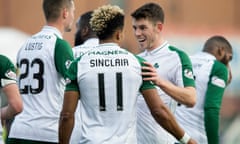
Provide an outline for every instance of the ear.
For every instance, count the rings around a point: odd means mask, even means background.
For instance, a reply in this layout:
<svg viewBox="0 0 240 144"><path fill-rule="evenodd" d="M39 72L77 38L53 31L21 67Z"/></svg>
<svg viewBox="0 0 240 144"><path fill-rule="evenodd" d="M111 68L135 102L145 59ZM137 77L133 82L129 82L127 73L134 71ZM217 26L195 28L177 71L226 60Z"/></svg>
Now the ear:
<svg viewBox="0 0 240 144"><path fill-rule="evenodd" d="M157 29L160 31L162 31L163 27L163 24L161 22L157 22L156 25Z"/></svg>
<svg viewBox="0 0 240 144"><path fill-rule="evenodd" d="M88 35L89 31L89 28L88 27L84 27L81 31L82 35L84 36Z"/></svg>
<svg viewBox="0 0 240 144"><path fill-rule="evenodd" d="M63 18L66 19L67 18L69 13L68 12L67 8L64 8L63 11Z"/></svg>
<svg viewBox="0 0 240 144"><path fill-rule="evenodd" d="M220 47L219 45L217 52L219 56L219 57L223 57L225 55L225 51L224 47Z"/></svg>
<svg viewBox="0 0 240 144"><path fill-rule="evenodd" d="M116 33L116 38L119 42L120 41L123 39L123 31L121 30L117 30Z"/></svg>

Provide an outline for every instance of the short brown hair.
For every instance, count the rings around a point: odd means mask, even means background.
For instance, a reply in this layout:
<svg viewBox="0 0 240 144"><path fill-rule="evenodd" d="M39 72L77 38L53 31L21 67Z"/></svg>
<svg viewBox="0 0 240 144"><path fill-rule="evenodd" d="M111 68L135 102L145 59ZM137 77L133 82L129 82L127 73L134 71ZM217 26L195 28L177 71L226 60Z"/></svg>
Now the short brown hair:
<svg viewBox="0 0 240 144"><path fill-rule="evenodd" d="M58 17L59 19L60 13L62 8L70 8L72 5L72 1L74 0L43 0L43 5L42 5L45 17L46 20L49 21L56 21Z"/></svg>
<svg viewBox="0 0 240 144"><path fill-rule="evenodd" d="M131 16L137 20L141 19L144 18L142 19L147 19L155 23L156 22L160 21L160 22L164 23L164 12L161 6L155 3L149 3L145 4L134 11L131 15Z"/></svg>

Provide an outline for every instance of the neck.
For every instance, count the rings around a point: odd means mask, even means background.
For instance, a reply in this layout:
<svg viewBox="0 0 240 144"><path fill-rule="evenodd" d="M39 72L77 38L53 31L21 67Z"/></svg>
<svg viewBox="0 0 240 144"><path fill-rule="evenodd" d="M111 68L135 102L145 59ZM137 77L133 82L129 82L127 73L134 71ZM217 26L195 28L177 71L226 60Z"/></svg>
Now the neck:
<svg viewBox="0 0 240 144"><path fill-rule="evenodd" d="M155 43L151 44L153 45L146 50L151 51L161 46L165 41L164 39L160 38L158 38Z"/></svg>
<svg viewBox="0 0 240 144"><path fill-rule="evenodd" d="M61 25L56 22L47 22L47 25L50 26L57 28L61 33L63 36L64 32L64 26Z"/></svg>
<svg viewBox="0 0 240 144"><path fill-rule="evenodd" d="M116 40L112 39L107 39L103 40L100 40L99 42L100 44L107 43L115 43L119 44L120 43Z"/></svg>

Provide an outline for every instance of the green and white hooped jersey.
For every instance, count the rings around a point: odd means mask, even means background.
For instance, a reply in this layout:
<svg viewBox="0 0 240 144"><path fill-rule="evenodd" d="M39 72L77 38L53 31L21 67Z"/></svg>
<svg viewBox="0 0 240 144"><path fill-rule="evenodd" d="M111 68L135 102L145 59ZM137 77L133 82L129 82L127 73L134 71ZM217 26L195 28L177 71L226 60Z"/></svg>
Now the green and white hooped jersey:
<svg viewBox="0 0 240 144"><path fill-rule="evenodd" d="M16 70L12 62L7 57L0 54L0 89L1 89L7 85L9 84L16 83ZM1 118L0 121L0 144L3 144L2 134L3 131L1 123ZM0 96L0 107L2 107L2 102L2 98L1 98L3 95ZM1 116L1 112L0 114Z"/></svg>
<svg viewBox="0 0 240 144"><path fill-rule="evenodd" d="M204 52L202 52L190 57L193 65L193 71L195 76L197 95L197 101L196 105L192 108L188 108L184 106L178 107L176 111L176 117L181 126L185 129L187 133L199 143L202 144L206 144L208 143L205 130L206 132L204 121L205 114L204 109L213 109L220 110L221 103L223 94L225 89L227 85L228 73L227 67L216 59L214 56ZM219 118L214 122L218 124Z"/></svg>
<svg viewBox="0 0 240 144"><path fill-rule="evenodd" d="M188 55L184 52L174 47L169 45L168 42L164 42L161 46L151 51L145 51L139 55L152 64L156 69L161 78L165 79L170 82L177 86L182 87L191 86L195 87L195 84L192 71L192 65ZM151 115L151 114L142 96L139 96L137 103L138 105L137 114L138 118L137 123L138 139L138 143L143 144L166 144L170 143L171 135L158 124ZM174 113L176 109L177 102L168 95L162 90L158 86L157 88L160 96L163 101L170 109Z"/></svg>
<svg viewBox="0 0 240 144"><path fill-rule="evenodd" d="M71 64L69 71L70 79L78 79L67 85L67 90L80 91L81 108L82 128L81 139L80 143L86 143L101 144L105 143L118 144L133 144L137 143L136 138L136 107L137 93L142 90L149 89L154 89L154 85L148 81L148 82L142 80L141 72L142 58L135 56L124 49L120 48L117 44L111 43L107 43L105 44L101 44L95 48L93 48L86 53Z"/></svg>
<svg viewBox="0 0 240 144"><path fill-rule="evenodd" d="M49 26L44 26L42 30L38 33L29 38L19 51L17 57L17 65L19 69L20 74L18 79L20 92L22 96L24 109L15 119L11 128L10 138L18 138L32 140L52 142L58 142L58 124L60 113L62 106L65 87L65 82L64 77L66 77L66 72L69 65L73 59L72 51L70 45L66 41L62 39L61 33L56 28Z"/></svg>

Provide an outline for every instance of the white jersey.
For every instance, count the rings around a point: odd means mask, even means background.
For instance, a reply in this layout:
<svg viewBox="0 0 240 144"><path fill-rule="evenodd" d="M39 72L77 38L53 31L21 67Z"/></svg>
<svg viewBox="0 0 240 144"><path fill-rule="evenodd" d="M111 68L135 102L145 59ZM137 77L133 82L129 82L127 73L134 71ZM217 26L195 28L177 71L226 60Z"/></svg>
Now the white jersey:
<svg viewBox="0 0 240 144"><path fill-rule="evenodd" d="M207 108L205 104L205 102L206 98L210 96L210 99L215 99L213 104L212 102L212 105L208 100L209 106L210 104L212 108L216 106L214 105L219 105L215 102L221 101L224 90L226 86L226 77L224 81L224 79L221 78L222 74L221 72L220 74L218 69L220 68L220 71L225 71L223 70L227 68L224 65L217 61L216 62L216 58L212 55L204 52L201 52L191 57L191 59L193 66L193 70L196 80L197 100L196 105L192 108L188 108L182 105L178 107L177 106L176 115L177 120L187 133L200 144L208 144L208 142L205 129L204 118L204 108L206 109ZM217 94L217 98L212 97ZM218 121L215 122L218 123ZM214 88L212 87L215 86Z"/></svg>
<svg viewBox="0 0 240 144"><path fill-rule="evenodd" d="M82 120L82 125L81 144L137 144L136 133L136 106L137 94L139 90L152 89L155 87L149 82L143 82L141 74L141 65L143 60L135 56L124 49L120 48L117 44L111 43L107 43L105 44L101 44L95 48L93 48L86 53L70 66L73 75L77 75L78 87L80 92L81 108L80 112Z"/></svg>
<svg viewBox="0 0 240 144"><path fill-rule="evenodd" d="M73 50L74 57L76 58L82 55L87 51L89 50L89 46L93 47L91 46L97 46L99 43L99 39L97 38L91 38L87 40L81 45L73 47L72 51Z"/></svg>
<svg viewBox="0 0 240 144"><path fill-rule="evenodd" d="M175 48L171 46L166 42L159 47L149 52L145 51L139 55L152 64L156 68L158 73L160 77L172 83L177 86L181 87L190 86L194 86L194 80L192 74L192 66L190 61L187 55L182 51ZM165 130L155 121L150 112L142 96L139 96L137 103L138 105L137 114L138 118L137 120L137 124L138 144L172 144L172 138L174 137ZM162 90L158 86L158 92L161 97L163 101L174 114L177 104L177 102L168 95Z"/></svg>
<svg viewBox="0 0 240 144"><path fill-rule="evenodd" d="M81 123L80 111L80 107L81 101L79 101L75 114L75 118L74 129L73 129L70 141L70 144L80 144L81 127L80 125ZM79 58L77 57L81 56L93 47L97 46L99 43L99 39L97 38L90 38L87 40L81 45L73 47L73 52L74 58Z"/></svg>
<svg viewBox="0 0 240 144"><path fill-rule="evenodd" d="M65 41L62 38L61 34L56 28L48 26L44 26L42 30L38 33L29 38L25 44L21 48L18 53L17 60L17 65L20 71L19 78L19 87L23 100L23 105L24 109L15 119L12 125L11 130L9 137L11 138L15 138L31 140L53 142L58 142L58 125L60 113L62 108L64 89L65 91L65 81L63 77L65 76L64 70L65 72L70 61L73 61L73 57L70 45Z"/></svg>

